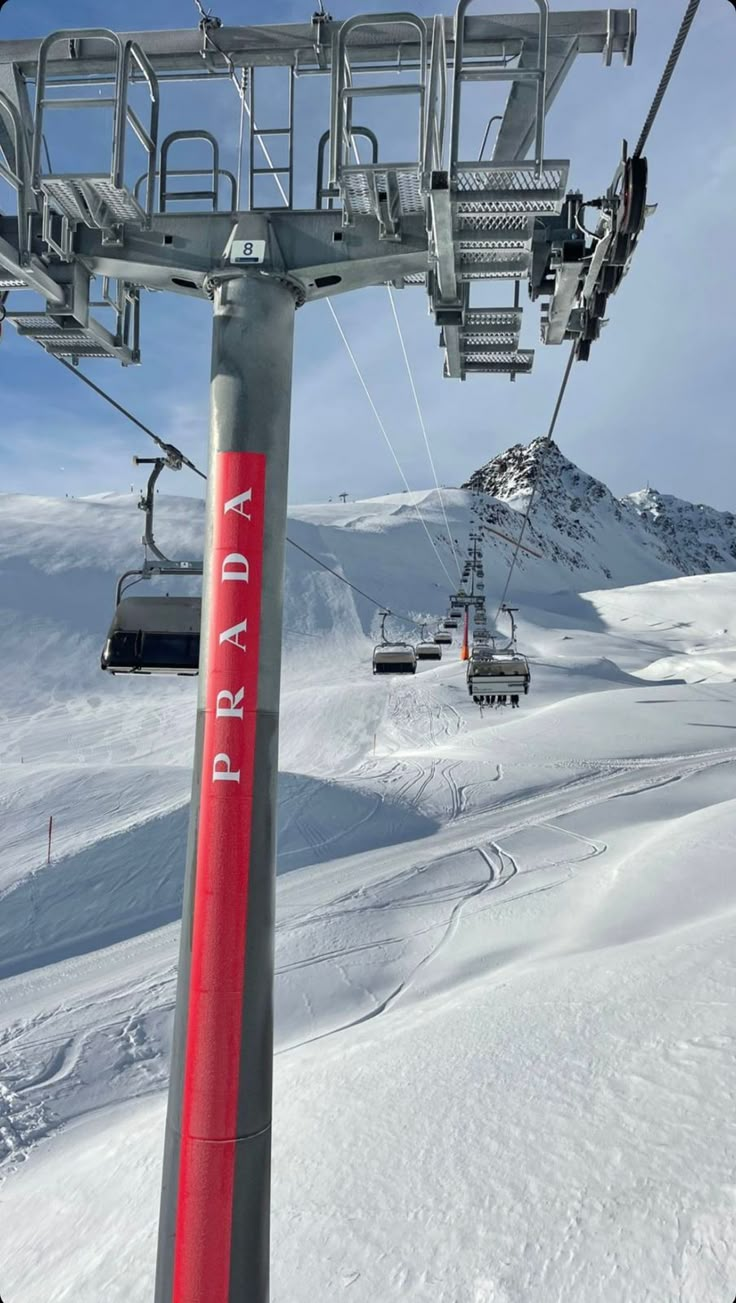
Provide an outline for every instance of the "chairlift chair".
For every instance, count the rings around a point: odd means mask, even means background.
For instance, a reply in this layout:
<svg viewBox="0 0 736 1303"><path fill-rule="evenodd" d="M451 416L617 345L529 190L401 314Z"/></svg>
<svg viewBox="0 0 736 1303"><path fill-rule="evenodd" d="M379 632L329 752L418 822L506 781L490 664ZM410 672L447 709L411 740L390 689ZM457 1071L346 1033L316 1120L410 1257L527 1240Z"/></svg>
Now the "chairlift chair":
<svg viewBox="0 0 736 1303"><path fill-rule="evenodd" d="M169 674L189 676L198 674L201 619L201 598L197 596L126 596L126 581L150 580L155 576L196 576L202 573L202 563L170 560L157 546L153 533L153 518L156 482L164 467L179 469L182 463L176 449L167 447L166 456L155 458L134 458L134 464L153 464L146 489L138 505L147 514L143 539L147 557L141 568L126 572L118 581L114 616L101 655L101 668L112 674ZM147 559L149 551L155 560Z"/></svg>
<svg viewBox="0 0 736 1303"><path fill-rule="evenodd" d="M448 618L443 621L443 628L449 630L453 630L457 629L458 625L456 620L452 618Z"/></svg>
<svg viewBox="0 0 736 1303"><path fill-rule="evenodd" d="M374 647L372 661L373 674L416 674L417 654L413 645L403 642L392 642L387 639L385 632L385 622L390 612L386 611L381 614L381 642Z"/></svg>
<svg viewBox="0 0 736 1303"><path fill-rule="evenodd" d="M444 645L452 645L452 636L450 632L440 628L434 637L435 644Z"/></svg>
<svg viewBox="0 0 736 1303"><path fill-rule="evenodd" d="M518 652L495 652L492 647L474 644L467 668L468 691L473 698L490 694L528 694L530 682L530 671L527 658Z"/></svg>
<svg viewBox="0 0 736 1303"><path fill-rule="evenodd" d="M417 660L433 660L437 661L442 659L442 647L433 641L423 641L417 643L415 648Z"/></svg>
<svg viewBox="0 0 736 1303"><path fill-rule="evenodd" d="M101 668L113 674L160 674L197 675L199 665L201 610L201 597L190 597L126 596L118 603L101 657Z"/></svg>
<svg viewBox="0 0 736 1303"><path fill-rule="evenodd" d="M374 648L373 657L373 674L416 674L417 656L414 647L408 644L379 644Z"/></svg>
<svg viewBox="0 0 736 1303"><path fill-rule="evenodd" d="M469 694L477 704L493 704L518 706L519 694L528 695L531 678L528 658L516 650L516 627L514 617L514 609L504 604L501 609L509 617L511 624L511 634L507 645L500 650L496 650L494 643L487 645L477 636L474 640L466 671Z"/></svg>

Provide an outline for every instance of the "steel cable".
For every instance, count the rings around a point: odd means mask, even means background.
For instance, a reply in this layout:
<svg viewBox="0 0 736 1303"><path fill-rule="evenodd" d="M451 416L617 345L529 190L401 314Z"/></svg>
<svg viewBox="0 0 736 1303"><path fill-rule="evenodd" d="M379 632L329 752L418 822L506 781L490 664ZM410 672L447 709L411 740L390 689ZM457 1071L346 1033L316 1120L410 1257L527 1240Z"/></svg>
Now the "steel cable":
<svg viewBox="0 0 736 1303"><path fill-rule="evenodd" d="M662 102L696 13L699 6L700 0L689 0L687 7L648 114L642 129L634 151L634 157L640 157Z"/></svg>

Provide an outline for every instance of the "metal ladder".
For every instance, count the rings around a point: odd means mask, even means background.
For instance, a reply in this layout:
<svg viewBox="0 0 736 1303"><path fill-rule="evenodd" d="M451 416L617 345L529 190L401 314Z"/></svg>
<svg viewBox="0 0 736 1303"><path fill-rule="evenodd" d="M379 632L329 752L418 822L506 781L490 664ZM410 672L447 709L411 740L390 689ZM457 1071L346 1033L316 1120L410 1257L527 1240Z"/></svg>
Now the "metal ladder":
<svg viewBox="0 0 736 1303"><path fill-rule="evenodd" d="M470 309L470 292L473 282L489 280L519 280L529 275L534 221L538 216L559 214L564 200L569 164L563 160L544 160L548 11L548 0L535 0L540 16L533 63L524 62L524 48L515 66L486 62L468 63L464 56L466 14L473 0L459 0L455 16L449 174L433 178L429 199L434 242L434 269L429 285L436 322L443 327L442 341L446 350L445 375L462 378L472 373L525 374L531 370L534 351L518 349L521 314L516 293L514 307ZM532 160L463 161L459 158L462 86L468 82L531 82L536 88Z"/></svg>
<svg viewBox="0 0 736 1303"><path fill-rule="evenodd" d="M137 364L140 359L140 343L139 326L140 304L138 289L123 282L115 282L115 292L111 293L109 279L102 278L102 297L98 300L90 300L91 275L78 261L65 268L67 274L58 287L63 302L49 304L45 312L23 309L8 311L6 315L19 334L38 343L50 354L76 362L84 358L117 360L124 365ZM113 310L115 329L110 330L89 314L93 307Z"/></svg>
<svg viewBox="0 0 736 1303"><path fill-rule="evenodd" d="M292 66L285 70L288 78L287 99L287 124L275 127L259 126L256 114L256 67L251 67L248 71L246 92L248 97L249 139L248 209L257 211L275 206L271 199L267 204L256 202L256 177L271 176L285 195L284 206L290 210L293 206L293 188L294 180L293 157L294 103L294 86L295 70ZM281 164L268 161L269 154L267 141L273 139L286 139L286 163ZM260 157L266 160L265 164L256 160ZM287 179L285 185L281 178Z"/></svg>
<svg viewBox="0 0 736 1303"><path fill-rule="evenodd" d="M43 196L45 221L44 230L48 244L59 257L68 256L70 231L78 224L114 234L116 227L128 220L147 224L153 214L159 111L159 89L155 71L139 46L107 29L58 30L44 39L39 50L36 80L36 98L30 181L35 192ZM100 108L111 109L113 118L110 171L105 173L54 172L50 166L44 169L42 158L45 118L48 111L63 109L87 110ZM51 96L48 92L48 62L53 46L63 41L73 48L76 42L96 39L111 43L116 51L112 95L95 97ZM145 205L139 203L125 182L125 153L128 129L133 131L147 154L147 186ZM129 91L136 69L147 86L151 103L150 120L145 127L129 102ZM50 216L53 212L62 219L61 239L54 238Z"/></svg>
<svg viewBox="0 0 736 1303"><path fill-rule="evenodd" d="M402 217L421 215L424 211L422 172L426 143L425 103L428 38L426 21L406 11L392 14L358 15L341 23L333 38L330 129L329 133L330 153L329 187L340 195L346 224L360 216L375 216L379 225L379 237L389 239L399 239ZM354 158L354 137L359 131L353 127L353 103L356 98L415 94L419 100L417 158L411 161L394 163L360 162ZM350 61L348 37L357 30L378 26L387 22L411 28L416 32L419 52L417 81L364 86L355 85Z"/></svg>

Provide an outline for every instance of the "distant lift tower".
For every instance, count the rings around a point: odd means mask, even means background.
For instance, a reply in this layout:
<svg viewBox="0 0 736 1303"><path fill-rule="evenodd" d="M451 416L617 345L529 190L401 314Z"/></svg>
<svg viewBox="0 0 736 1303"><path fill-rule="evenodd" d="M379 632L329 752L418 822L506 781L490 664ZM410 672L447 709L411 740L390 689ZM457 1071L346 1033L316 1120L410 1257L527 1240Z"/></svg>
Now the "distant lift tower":
<svg viewBox="0 0 736 1303"><path fill-rule="evenodd" d="M61 359L139 362L141 292L163 291L209 299L213 306L209 487L195 768L166 1141L156 1303L265 1303L268 1297L275 825L281 629L294 311L305 302L373 285L424 286L440 335L448 377L529 372L534 354L519 347L521 282L549 302L542 329L548 343L573 340L582 358L597 334L606 297L619 285L644 218L644 174L623 159L605 196L595 201L601 230L586 240L582 195L566 193L569 162L544 156L545 115L579 54L633 58L636 12L630 8L549 13L547 0L537 0L530 14L469 13L470 0L461 0L454 18L373 13L335 22L323 13L304 24L226 28L210 17L193 30L128 33L93 28L0 43L0 311L17 331ZM221 143L195 119L162 137L160 121L170 82L190 84L177 112L195 112L198 93L230 78L242 90L244 149L232 170L221 167ZM311 204L297 203L307 158L295 156L296 103L315 77L329 81L329 108L314 134L315 184ZM509 84L490 159L478 161L466 95L483 96L480 129L495 116L497 82ZM513 287L489 306L471 305L471 293L507 280ZM408 157L391 159L393 141L412 138ZM68 126L58 150L50 134L60 118ZM310 110L300 113L300 141L307 139ZM283 100L278 117L273 80L280 77Z"/></svg>

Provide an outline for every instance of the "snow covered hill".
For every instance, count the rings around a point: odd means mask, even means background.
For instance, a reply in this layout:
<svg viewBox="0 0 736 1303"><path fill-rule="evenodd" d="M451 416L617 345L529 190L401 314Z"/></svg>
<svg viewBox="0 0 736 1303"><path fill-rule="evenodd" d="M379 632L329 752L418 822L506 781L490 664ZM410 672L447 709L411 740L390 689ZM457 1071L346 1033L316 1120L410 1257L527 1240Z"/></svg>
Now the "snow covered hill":
<svg viewBox="0 0 736 1303"><path fill-rule="evenodd" d="M727 518L692 508L674 542L649 519L652 498L616 499L562 458L556 483L541 495L528 541L541 557L524 557L511 595L521 603L520 637L532 660L532 692L519 712L479 712L469 699L456 649L409 680L375 680L369 672L376 608L297 549L288 549L282 722L277 940L272 1303L690 1303L732 1303L736 1288L736 1169L734 1034L736 899L736 577L727 561ZM150 1303L194 712L193 682L106 678L97 668L118 572L136 563L142 519L132 496L58 501L0 496L0 827L0 1295L5 1303ZM292 508L289 537L379 601L420 621L445 610L449 585L407 494L368 501ZM490 472L487 523L513 536L529 489L528 457ZM180 555L196 556L203 504L161 496L159 540ZM427 526L451 575L455 563L437 493L416 495ZM484 566L490 607L512 547L487 531ZM449 489L444 497L452 538L465 547L472 494ZM712 573L691 574L699 546L710 553ZM54 814L53 862L46 864L47 816Z"/></svg>

